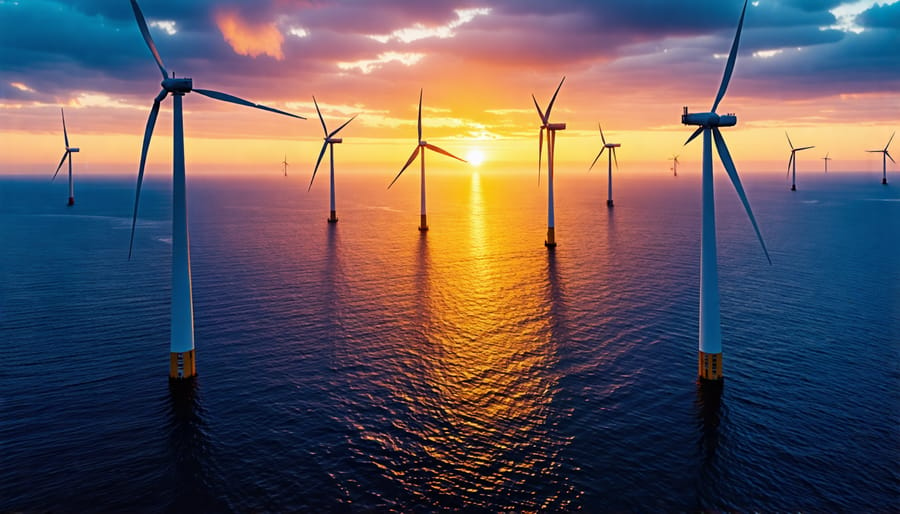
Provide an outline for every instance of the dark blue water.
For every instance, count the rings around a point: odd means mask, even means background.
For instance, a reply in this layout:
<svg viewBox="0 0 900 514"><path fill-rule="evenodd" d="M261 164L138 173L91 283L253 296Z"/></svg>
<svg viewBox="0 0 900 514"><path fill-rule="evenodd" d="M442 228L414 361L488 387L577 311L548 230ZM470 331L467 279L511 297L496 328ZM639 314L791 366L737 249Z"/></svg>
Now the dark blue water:
<svg viewBox="0 0 900 514"><path fill-rule="evenodd" d="M0 178L0 511L404 511L669 511L707 509L888 512L900 506L900 185L882 186L869 174L808 176L792 194L779 175L750 176L745 185L775 264L768 265L736 196L722 175L717 186L725 384L720 392L696 385L699 262L699 181L685 170L680 177L617 177L615 210L606 210L605 176L561 168L557 181L557 250L545 250L546 193L529 174L429 176L429 226L424 238L418 231L418 181L410 177L385 190L390 173L338 177L338 225L328 225L327 180L305 193L306 177L188 180L199 379L191 386L171 389L167 379L170 272L170 185L164 179L145 186L133 260L127 261L134 178L78 179L75 206L67 209L65 186L28 178Z"/></svg>

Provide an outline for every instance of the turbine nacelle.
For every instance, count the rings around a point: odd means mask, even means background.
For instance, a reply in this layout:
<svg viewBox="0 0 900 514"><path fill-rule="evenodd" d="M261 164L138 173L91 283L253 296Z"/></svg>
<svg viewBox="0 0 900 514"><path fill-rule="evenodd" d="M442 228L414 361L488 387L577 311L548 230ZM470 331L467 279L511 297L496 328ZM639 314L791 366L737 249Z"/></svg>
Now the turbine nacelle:
<svg viewBox="0 0 900 514"><path fill-rule="evenodd" d="M737 122L737 118L735 114L731 113L721 116L714 112L698 113L687 113L687 107L684 107L684 112L682 116L682 123L686 125L695 125L703 127L722 127L735 126Z"/></svg>
<svg viewBox="0 0 900 514"><path fill-rule="evenodd" d="M423 147L428 145L427 141L423 140L420 140L418 144L419 146Z"/></svg>
<svg viewBox="0 0 900 514"><path fill-rule="evenodd" d="M331 144L341 144L342 142L342 138L333 138L327 137L324 139L326 143Z"/></svg>
<svg viewBox="0 0 900 514"><path fill-rule="evenodd" d="M76 147L68 147L67 146L66 151L72 153L76 153L80 151L80 148Z"/></svg>
<svg viewBox="0 0 900 514"><path fill-rule="evenodd" d="M548 123L545 127L549 130L557 131L566 129L566 123Z"/></svg>
<svg viewBox="0 0 900 514"><path fill-rule="evenodd" d="M165 78L161 83L163 89L170 93L180 93L182 94L192 92L192 78L173 78Z"/></svg>
<svg viewBox="0 0 900 514"><path fill-rule="evenodd" d="M603 146L606 148L616 148L621 147L621 144L617 143L608 143Z"/></svg>

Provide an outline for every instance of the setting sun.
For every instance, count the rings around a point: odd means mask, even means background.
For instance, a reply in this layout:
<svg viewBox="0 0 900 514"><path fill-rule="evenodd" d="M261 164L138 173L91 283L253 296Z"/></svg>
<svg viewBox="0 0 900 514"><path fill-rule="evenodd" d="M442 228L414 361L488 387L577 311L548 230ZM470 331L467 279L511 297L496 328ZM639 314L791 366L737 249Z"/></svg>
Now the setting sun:
<svg viewBox="0 0 900 514"><path fill-rule="evenodd" d="M484 153L479 149L471 149L466 156L466 160L475 167L480 166L484 162L485 158Z"/></svg>

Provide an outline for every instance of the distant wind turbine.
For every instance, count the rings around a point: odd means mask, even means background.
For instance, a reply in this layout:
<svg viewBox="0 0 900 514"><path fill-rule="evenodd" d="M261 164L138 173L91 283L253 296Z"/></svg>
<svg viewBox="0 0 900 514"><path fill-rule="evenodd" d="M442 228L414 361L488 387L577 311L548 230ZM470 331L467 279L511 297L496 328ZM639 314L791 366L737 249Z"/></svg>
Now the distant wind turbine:
<svg viewBox="0 0 900 514"><path fill-rule="evenodd" d="M283 161L281 164L283 165L283 169L284 177L287 177L287 171L289 164L286 160L286 153Z"/></svg>
<svg viewBox="0 0 900 514"><path fill-rule="evenodd" d="M824 162L824 170L827 175L828 169L828 161L833 159L829 157L830 152L829 152L822 158Z"/></svg>
<svg viewBox="0 0 900 514"><path fill-rule="evenodd" d="M173 98L174 127L173 134L173 174L172 267L170 361L170 379L188 378L196 375L190 257L186 199L182 99L185 94L193 91L214 99L264 110L300 119L304 118L279 110L261 105L221 92L193 88L192 78L170 78L149 32L147 24L136 0L130 1L140 31L163 76L162 89L154 100L145 129L136 188L136 195L129 251L129 260L132 254L138 207L146 159L151 138L161 103L170 93Z"/></svg>
<svg viewBox="0 0 900 514"><path fill-rule="evenodd" d="M866 152L873 153L882 153L883 159L883 177L882 184L887 186L886 173L886 159L890 159L892 162L896 163L889 153L888 148L893 139L895 132L894 132L886 145L883 150L869 150Z"/></svg>
<svg viewBox="0 0 900 514"><path fill-rule="evenodd" d="M423 90L420 90L420 95L418 111L417 134L418 132L418 143L411 156L394 179L389 183L388 190L416 158L421 152L421 157L420 161L421 165L420 179L421 187L420 222L419 230L423 232L428 230L426 215L425 174L425 150L428 149L442 154L458 160L462 162L466 161L434 145L428 143L422 139L422 100Z"/></svg>
<svg viewBox="0 0 900 514"><path fill-rule="evenodd" d="M542 111L533 93L532 96L533 101L541 120L539 136L539 159L538 174L540 178L542 151L545 130L547 131L548 163L548 224L547 237L544 244L548 248L556 248L555 235L554 192L553 180L554 174L555 138L556 132L567 128L565 123L550 123L550 116L554 103L562 85L565 80L565 75L558 86L549 103L545 112Z"/></svg>
<svg viewBox="0 0 900 514"><path fill-rule="evenodd" d="M342 143L342 138L333 137L354 119L357 115L353 116L335 130L329 133L314 96L313 98L315 107L325 135L324 142L319 155L308 189L310 190L317 171L327 147L329 149L330 167L330 215L327 221L335 224L338 220L336 216L335 197L334 164L334 158L333 154L334 150L333 145Z"/></svg>
<svg viewBox="0 0 900 514"><path fill-rule="evenodd" d="M722 380L722 348L720 316L720 301L718 284L713 176L711 139L714 139L719 156L746 211L767 258L771 262L733 161L718 127L736 126L737 120L735 114L717 115L716 109L724 96L732 74L737 54L742 26L747 5L745 0L736 33L718 92L710 112L698 113L689 113L685 106L681 123L688 125L697 125L698 129L689 137L685 145L702 133L703 138L702 185L702 212L700 290L699 347L699 375L702 380Z"/></svg>
<svg viewBox="0 0 900 514"><path fill-rule="evenodd" d="M677 155L672 155L674 156L668 160L673 160L673 165L672 169L674 173L674 176L677 177L677 167L679 163L678 159L679 155L675 154Z"/></svg>
<svg viewBox="0 0 900 514"><path fill-rule="evenodd" d="M62 121L64 133L65 150L57 169L52 178L51 182L55 179L65 161L68 159L68 191L69 193L67 206L71 206L74 205L74 190L73 185L72 162L71 154L74 153L80 152L80 148L76 147L70 147L66 127L63 109L61 108Z"/></svg>
<svg viewBox="0 0 900 514"><path fill-rule="evenodd" d="M810 146L797 148L794 148L790 139L786 131L786 136L788 141L791 148L791 153L790 158L788 164L788 174L792 174L792 182L791 191L796 191L796 152L808 149L816 148L814 146ZM826 165L827 167L827 160Z"/></svg>
<svg viewBox="0 0 900 514"><path fill-rule="evenodd" d="M614 205L612 195L612 163L614 159L616 164L616 169L618 169L617 157L615 149L621 146L619 143L607 143L602 131L602 127L598 123L598 127L600 131L601 139L603 143L603 146L589 169L589 172L591 170L604 151L608 148L610 151L608 155L608 197L607 204L608 208L612 208Z"/></svg>

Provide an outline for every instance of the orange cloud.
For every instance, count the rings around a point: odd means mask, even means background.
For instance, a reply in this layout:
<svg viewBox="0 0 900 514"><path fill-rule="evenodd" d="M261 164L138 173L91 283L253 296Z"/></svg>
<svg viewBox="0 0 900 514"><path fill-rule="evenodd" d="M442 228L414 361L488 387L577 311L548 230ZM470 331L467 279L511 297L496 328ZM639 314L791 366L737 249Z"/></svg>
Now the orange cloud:
<svg viewBox="0 0 900 514"><path fill-rule="evenodd" d="M251 24L242 19L238 13L234 11L227 10L218 12L215 16L216 23L225 40L236 53L253 57L261 55L268 55L278 60L284 60L282 49L284 38L274 23L260 24Z"/></svg>

